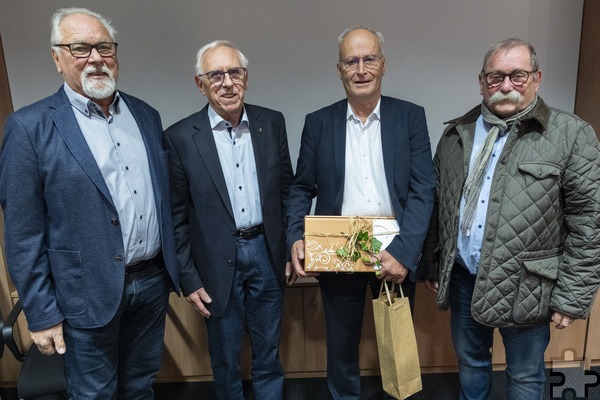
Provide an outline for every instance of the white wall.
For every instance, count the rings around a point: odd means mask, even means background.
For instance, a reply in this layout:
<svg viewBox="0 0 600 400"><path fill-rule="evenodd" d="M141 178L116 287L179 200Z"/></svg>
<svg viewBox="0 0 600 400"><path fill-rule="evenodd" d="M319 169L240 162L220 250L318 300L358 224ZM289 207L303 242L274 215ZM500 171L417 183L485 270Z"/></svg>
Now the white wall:
<svg viewBox="0 0 600 400"><path fill-rule="evenodd" d="M118 87L145 100L160 111L165 127L203 107L206 102L194 85L193 68L195 53L199 47L215 39L233 40L250 60L247 101L280 110L286 116L292 159L296 163L304 115L345 96L336 72L337 50L336 38L347 27L359 24L370 25L384 34L387 69L383 88L384 94L412 101L425 107L433 146L437 143L445 121L460 115L481 101L477 79L484 54L490 45L508 37L516 36L531 42L536 48L544 75L540 93L550 105L572 112L574 105L583 0L230 0L108 0L102 1L12 0L0 5L0 26L15 110L55 92L62 82L51 60L49 50L49 18L58 7L83 6L111 17L118 32L120 70Z"/></svg>

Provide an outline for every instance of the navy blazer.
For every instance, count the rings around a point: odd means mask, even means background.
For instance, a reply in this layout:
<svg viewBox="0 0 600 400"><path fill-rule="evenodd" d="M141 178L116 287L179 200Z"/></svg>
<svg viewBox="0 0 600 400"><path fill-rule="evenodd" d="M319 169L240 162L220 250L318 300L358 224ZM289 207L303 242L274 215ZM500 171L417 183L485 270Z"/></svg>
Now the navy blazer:
<svg viewBox="0 0 600 400"><path fill-rule="evenodd" d="M380 105L382 146L386 180L389 188L392 206L399 225L399 233L385 250L409 269L414 280L433 205L435 181L430 142L423 108L405 101L383 96ZM287 215L288 221L288 246L303 238L304 228L304 216L310 214L313 197L317 197L315 215L341 215L345 175L346 120L348 100L342 100L306 116L295 177L289 194Z"/></svg>
<svg viewBox="0 0 600 400"><path fill-rule="evenodd" d="M171 199L178 257L181 269L180 279L182 291L187 296L203 286L213 301L208 307L213 316L221 316L225 310L232 286L236 252L235 219L210 124L207 106L165 130L164 145L169 154L171 185ZM290 160L284 116L279 112L245 103L245 110L248 117L257 174L265 234L277 277L283 291L285 283L285 267L286 255L284 210L293 173Z"/></svg>
<svg viewBox="0 0 600 400"><path fill-rule="evenodd" d="M23 305L30 331L45 329L66 319L70 325L80 328L102 327L112 319L117 311L123 294L125 274L125 261L123 241L117 213L108 188L80 129L68 98L62 87L57 93L12 114L6 122L4 142L0 151L0 203L4 209L7 264ZM167 154L161 147L161 122L158 113L143 101L120 92L123 99L131 111L140 129L147 152L159 221L163 255L174 289L179 287L177 266L168 192Z"/></svg>

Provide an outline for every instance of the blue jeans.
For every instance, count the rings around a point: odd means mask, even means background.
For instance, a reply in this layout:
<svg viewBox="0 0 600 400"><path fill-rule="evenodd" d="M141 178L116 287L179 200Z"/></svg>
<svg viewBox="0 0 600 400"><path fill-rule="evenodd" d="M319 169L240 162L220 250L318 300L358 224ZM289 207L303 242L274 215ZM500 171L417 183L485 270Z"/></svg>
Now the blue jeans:
<svg viewBox="0 0 600 400"><path fill-rule="evenodd" d="M138 273L126 274L124 291L121 304L114 318L105 326L93 329L75 328L64 322L64 333L67 350L65 354L65 375L68 394L73 400L88 399L109 400L107 399L149 400L154 398L152 385L161 365L165 320L170 289L170 282L165 268L154 266Z"/></svg>
<svg viewBox="0 0 600 400"><path fill-rule="evenodd" d="M206 319L210 355L214 381L216 388L216 399L243 400L242 376L240 364L244 330L248 332L252 348L252 380L255 399L267 400L272 399L282 400L284 374L279 359L279 350L283 303L283 291L276 276L264 234L252 239L244 239L238 238L233 283L227 306L223 315Z"/></svg>
<svg viewBox="0 0 600 400"><path fill-rule="evenodd" d="M492 383L492 355L490 349L493 343L493 328L476 322L471 315L471 302L473 294L475 279L464 267L456 264L453 269L450 284L451 329L453 342L458 361L460 388L460 400L484 400L490 397ZM548 345L550 337L549 322L537 325L520 328L499 328L506 351L507 400L538 400L543 398L545 375L544 352Z"/></svg>

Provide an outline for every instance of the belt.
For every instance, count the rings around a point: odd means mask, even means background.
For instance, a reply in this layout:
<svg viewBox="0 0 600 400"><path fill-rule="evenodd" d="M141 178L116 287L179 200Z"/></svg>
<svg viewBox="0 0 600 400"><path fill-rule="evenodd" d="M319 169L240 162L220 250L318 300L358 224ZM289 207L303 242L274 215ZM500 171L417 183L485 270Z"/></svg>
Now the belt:
<svg viewBox="0 0 600 400"><path fill-rule="evenodd" d="M152 258L147 260L144 260L129 264L125 268L125 272L129 274L140 272L145 270L157 264L163 265L164 262L162 252L161 250L159 253Z"/></svg>
<svg viewBox="0 0 600 400"><path fill-rule="evenodd" d="M240 229L235 231L235 236L239 237L243 239L253 239L255 238L264 232L264 228L263 224L262 224L251 227Z"/></svg>

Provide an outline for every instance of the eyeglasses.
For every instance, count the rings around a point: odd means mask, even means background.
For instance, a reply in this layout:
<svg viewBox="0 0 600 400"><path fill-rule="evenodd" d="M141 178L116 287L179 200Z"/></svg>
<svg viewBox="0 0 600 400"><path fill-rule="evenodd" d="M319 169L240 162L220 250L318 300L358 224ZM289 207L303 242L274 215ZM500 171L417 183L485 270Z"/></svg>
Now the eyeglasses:
<svg viewBox="0 0 600 400"><path fill-rule="evenodd" d="M94 45L83 43L59 44L55 44L52 46L63 47L67 47L73 57L78 58L86 58L90 56L92 49L96 49L101 57L108 57L116 55L117 49L117 43L113 42L104 42Z"/></svg>
<svg viewBox="0 0 600 400"><path fill-rule="evenodd" d="M373 55L368 55L363 57L350 57L340 60L340 64L347 70L352 70L357 69L361 60L362 60L366 68L377 68L381 59L383 59L383 56Z"/></svg>
<svg viewBox="0 0 600 400"><path fill-rule="evenodd" d="M539 70L527 71L521 70L517 70L507 74L498 71L494 71L487 73L481 73L480 75L486 79L487 85L491 88L501 86L507 76L514 86L523 86L527 82L530 75L538 71Z"/></svg>
<svg viewBox="0 0 600 400"><path fill-rule="evenodd" d="M241 82L244 80L246 73L246 68L240 67L235 67L229 69L225 71L218 70L210 71L204 74L196 75L199 77L205 76L213 85L217 85L221 84L224 80L226 74L228 74L230 78L233 82Z"/></svg>

